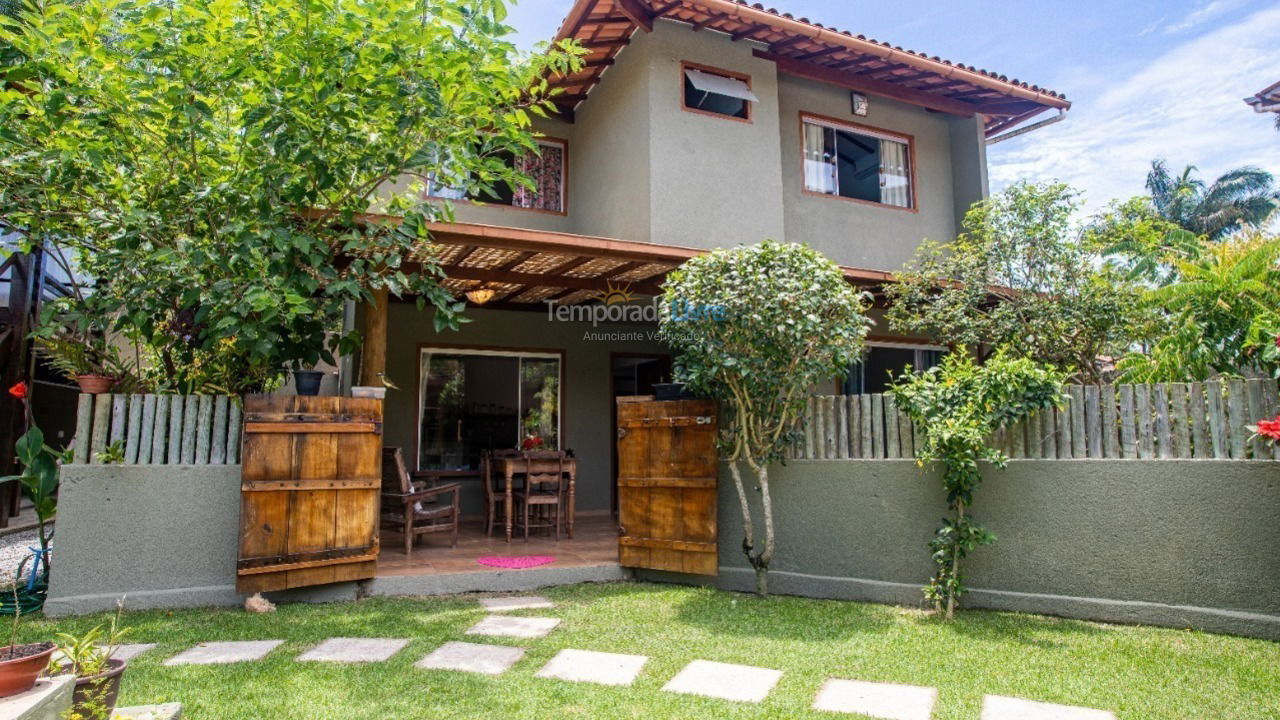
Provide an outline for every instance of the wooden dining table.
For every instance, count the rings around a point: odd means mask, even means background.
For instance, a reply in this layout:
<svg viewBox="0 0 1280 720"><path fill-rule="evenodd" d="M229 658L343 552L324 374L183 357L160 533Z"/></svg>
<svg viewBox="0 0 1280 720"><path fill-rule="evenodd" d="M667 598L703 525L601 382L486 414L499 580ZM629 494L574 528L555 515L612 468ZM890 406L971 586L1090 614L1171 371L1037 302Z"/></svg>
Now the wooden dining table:
<svg viewBox="0 0 1280 720"><path fill-rule="evenodd" d="M496 457L489 460L494 471L501 474L503 478L503 490L505 498L505 529L507 542L511 542L513 531L513 481L525 466L526 460L522 457ZM563 460L564 472L568 479L567 492L566 524L568 537L572 540L576 502L576 458L566 456ZM486 483L489 478L483 478Z"/></svg>

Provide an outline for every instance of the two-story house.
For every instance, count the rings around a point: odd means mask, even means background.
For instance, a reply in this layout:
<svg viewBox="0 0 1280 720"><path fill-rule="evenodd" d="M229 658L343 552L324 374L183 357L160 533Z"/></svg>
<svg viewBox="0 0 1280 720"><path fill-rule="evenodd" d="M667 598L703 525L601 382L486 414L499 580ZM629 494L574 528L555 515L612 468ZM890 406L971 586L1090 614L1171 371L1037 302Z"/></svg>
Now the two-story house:
<svg viewBox="0 0 1280 720"><path fill-rule="evenodd" d="M560 79L559 115L535 125L543 135L541 156L512 159L536 180L537 191L504 192L484 203L454 198L456 222L435 227L449 288L468 300L470 321L460 332L433 332L431 319L406 302L367 307L361 322L368 338L360 377L369 385L382 370L401 387L386 402L386 443L402 447L410 467L473 473L482 451L528 443L574 450L578 459L577 512L608 512L613 505L614 396L642 394L671 373L669 352L654 336L653 319L639 314L671 268L702 251L770 238L812 245L843 266L850 282L874 290L909 258L923 238L951 239L970 205L988 195L985 146L1003 133L1018 132L1044 112L1064 113L1070 104L1055 92L734 0L576 0L556 39L574 38L590 51L581 72ZM927 365L941 348L922 339L892 337L882 325L872 332L870 353L848 382L852 391L879 390L889 368ZM479 507L480 488L470 485L465 507L473 514Z"/></svg>

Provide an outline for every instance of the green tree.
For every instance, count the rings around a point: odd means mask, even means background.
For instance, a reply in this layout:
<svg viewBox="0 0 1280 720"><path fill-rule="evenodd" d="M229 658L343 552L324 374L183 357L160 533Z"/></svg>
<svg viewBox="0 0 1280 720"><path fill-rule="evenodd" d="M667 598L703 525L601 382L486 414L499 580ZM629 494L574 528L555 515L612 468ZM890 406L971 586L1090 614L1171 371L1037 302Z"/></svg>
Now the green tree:
<svg viewBox="0 0 1280 720"><path fill-rule="evenodd" d="M676 377L700 395L718 400L724 417L719 444L735 484L743 518L743 550L756 575L757 593L768 594L767 574L776 544L768 470L796 440L794 428L806 404L809 388L818 382L841 376L858 356L870 322L864 314L864 298L852 289L837 266L819 252L803 245L766 241L756 245L723 249L689 260L668 276L660 313L661 331L678 354ZM762 544L755 534L750 500L739 464L744 462L756 477L764 531Z"/></svg>
<svg viewBox="0 0 1280 720"><path fill-rule="evenodd" d="M1174 263L1176 279L1168 285L1148 291L1142 302L1159 314L1158 331L1148 349L1126 355L1119 363L1122 379L1128 382L1158 382L1203 380L1219 374L1243 375L1280 373L1280 359L1277 355L1276 339L1280 329L1280 238L1249 230L1207 248L1200 256Z"/></svg>
<svg viewBox="0 0 1280 720"><path fill-rule="evenodd" d="M334 0L143 2L132 0L42 0L12 21L0 17L0 42L17 50L21 61L3 67L0 85L0 202L27 246L59 240L97 284L93 292L123 310L118 328L153 352L165 376L188 391L206 380L210 367L229 391L269 385L287 365L305 366L357 345L358 336L337 337L344 302L367 301L381 288L432 307L437 328L457 327L463 306L443 286L427 223L449 216L448 208L426 201L423 182L432 176L475 193L501 182L531 184L503 159L537 150L531 119L550 109L547 77L578 65L574 50L520 54L509 39L503 0ZM398 222L366 222L371 210L400 217Z"/></svg>
<svg viewBox="0 0 1280 720"><path fill-rule="evenodd" d="M1271 174L1255 167L1242 167L1226 172L1209 185L1196 176L1197 168L1188 164L1179 175L1174 175L1164 160L1155 160L1147 177L1146 186L1156 212L1162 218L1197 235L1203 235L1213 242L1248 226L1259 227L1266 223L1280 205L1280 193Z"/></svg>
<svg viewBox="0 0 1280 720"><path fill-rule="evenodd" d="M987 462L1003 470L1008 459L1001 451L987 444L991 435L1036 412L1061 403L1063 374L1026 358L1014 358L1000 350L979 366L969 352L962 350L948 354L941 365L921 373L905 372L890 390L900 409L906 411L924 434L924 442L916 447L920 463L941 463L950 517L944 519L929 547L938 569L925 590L926 597L950 619L965 590L960 562L977 547L995 542L995 536L968 513L982 478L979 462Z"/></svg>
<svg viewBox="0 0 1280 720"><path fill-rule="evenodd" d="M1122 202L1112 202L1107 208L1092 219L1085 232L1085 243L1095 249L1127 280L1147 286L1164 286L1176 279L1175 262L1199 257L1208 245L1206 239L1162 217L1149 197L1141 196Z"/></svg>
<svg viewBox="0 0 1280 720"><path fill-rule="evenodd" d="M1084 381L1097 382L1101 373L1096 358L1116 347L1126 345L1137 290L1101 264L1096 250L1082 238L1072 219L1079 206L1076 192L1065 185L1019 183L973 206L965 216L964 231L950 243L925 242L886 290L891 304L887 316L891 328L901 332L919 333L970 346L1009 347L1030 358L1077 372Z"/></svg>

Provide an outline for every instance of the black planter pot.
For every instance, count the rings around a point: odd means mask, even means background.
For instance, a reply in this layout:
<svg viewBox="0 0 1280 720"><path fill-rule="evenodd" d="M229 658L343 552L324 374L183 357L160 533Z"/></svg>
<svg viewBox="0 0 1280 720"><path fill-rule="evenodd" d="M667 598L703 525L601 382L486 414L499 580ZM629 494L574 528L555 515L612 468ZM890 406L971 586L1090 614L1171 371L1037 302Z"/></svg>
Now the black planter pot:
<svg viewBox="0 0 1280 720"><path fill-rule="evenodd" d="M655 394L655 399L659 401L667 401L680 399L683 395L685 386L684 383L673 382L675 383L655 383L653 386Z"/></svg>
<svg viewBox="0 0 1280 720"><path fill-rule="evenodd" d="M295 382L295 387L297 395L304 396L315 396L319 395L321 382L325 373L321 371L311 370L294 370L293 374Z"/></svg>

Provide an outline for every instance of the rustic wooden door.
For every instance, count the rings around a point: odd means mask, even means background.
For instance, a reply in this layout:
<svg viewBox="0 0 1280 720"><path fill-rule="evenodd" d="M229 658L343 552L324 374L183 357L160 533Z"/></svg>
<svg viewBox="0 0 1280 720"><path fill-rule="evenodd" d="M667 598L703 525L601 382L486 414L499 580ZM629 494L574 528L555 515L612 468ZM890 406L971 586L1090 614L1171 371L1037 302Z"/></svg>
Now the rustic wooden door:
<svg viewBox="0 0 1280 720"><path fill-rule="evenodd" d="M245 416L237 590L246 593L277 590L374 577L379 546L378 525L382 438L382 400L365 398L249 396L245 401Z"/></svg>
<svg viewBox="0 0 1280 720"><path fill-rule="evenodd" d="M711 575L718 573L717 528L717 412L714 402L701 400L654 401L652 396L617 397L618 492L620 527L619 553L622 566Z"/></svg>

